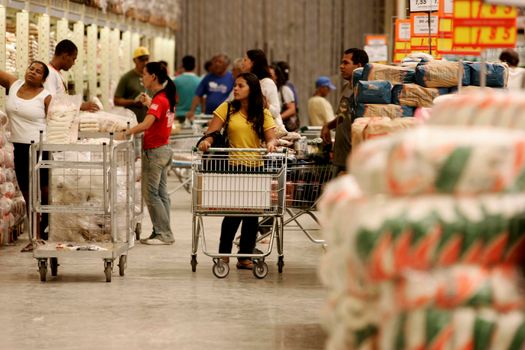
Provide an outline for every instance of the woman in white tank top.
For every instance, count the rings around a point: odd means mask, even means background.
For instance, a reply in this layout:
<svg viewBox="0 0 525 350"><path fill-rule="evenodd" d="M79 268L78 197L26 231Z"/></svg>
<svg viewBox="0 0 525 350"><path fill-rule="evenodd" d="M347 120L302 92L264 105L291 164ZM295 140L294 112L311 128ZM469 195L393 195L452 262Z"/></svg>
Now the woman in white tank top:
<svg viewBox="0 0 525 350"><path fill-rule="evenodd" d="M29 184L29 147L32 140L38 141L40 129L45 131L47 111L51 100L51 94L44 89L43 85L49 73L48 66L44 63L39 61L35 61L30 64L25 73L24 80L20 80L15 76L0 70L0 85L4 87L7 92L6 111L8 117L11 130L11 135L9 139L14 144L14 155L15 171L18 183L27 205L29 200L28 196ZM48 185L48 177L47 173L44 169L41 173L41 181L42 201L47 203ZM40 238L46 238L43 234L43 230L47 225L47 216L43 216L41 221Z"/></svg>

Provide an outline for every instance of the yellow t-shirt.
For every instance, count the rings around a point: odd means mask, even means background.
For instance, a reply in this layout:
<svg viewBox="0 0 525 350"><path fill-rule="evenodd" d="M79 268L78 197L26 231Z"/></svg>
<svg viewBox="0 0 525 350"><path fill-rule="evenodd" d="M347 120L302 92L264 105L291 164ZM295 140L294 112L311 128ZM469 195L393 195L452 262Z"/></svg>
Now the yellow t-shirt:
<svg viewBox="0 0 525 350"><path fill-rule="evenodd" d="M261 148L262 142L252 127L252 125L244 114L239 111L235 113L231 107L230 110L230 117L228 127L228 135L229 143L231 148ZM259 161L256 165L251 161L246 161L232 162L232 160L236 158L243 159L260 159L259 154L248 152L230 152L230 162L232 165L241 164L248 166L259 166ZM263 130L266 131L275 128L275 123L269 109L264 109L264 119ZM225 122L228 109L228 103L224 102L214 111L214 115Z"/></svg>

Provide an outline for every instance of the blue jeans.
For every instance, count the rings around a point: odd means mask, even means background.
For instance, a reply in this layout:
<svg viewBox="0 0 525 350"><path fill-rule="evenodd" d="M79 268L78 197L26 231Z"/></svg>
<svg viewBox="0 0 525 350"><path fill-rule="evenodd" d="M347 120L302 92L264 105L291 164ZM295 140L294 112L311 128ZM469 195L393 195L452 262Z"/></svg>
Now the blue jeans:
<svg viewBox="0 0 525 350"><path fill-rule="evenodd" d="M174 237L170 225L170 200L167 188L167 174L171 165L173 152L169 145L165 145L157 148L143 150L142 165L142 194L149 212L155 234L162 240L168 242L174 242Z"/></svg>

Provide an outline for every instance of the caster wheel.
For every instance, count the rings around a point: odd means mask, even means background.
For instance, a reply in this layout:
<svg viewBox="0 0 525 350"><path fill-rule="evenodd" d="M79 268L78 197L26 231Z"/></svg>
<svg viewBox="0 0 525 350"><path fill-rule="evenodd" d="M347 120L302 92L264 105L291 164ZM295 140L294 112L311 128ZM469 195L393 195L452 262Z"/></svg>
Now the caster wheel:
<svg viewBox="0 0 525 350"><path fill-rule="evenodd" d="M39 271L40 277L41 282L45 282L47 277L47 259L40 259L38 262Z"/></svg>
<svg viewBox="0 0 525 350"><path fill-rule="evenodd" d="M213 274L218 278L225 278L229 273L230 267L229 269L229 264L224 263L223 261L219 259L215 262L213 267L212 270Z"/></svg>
<svg viewBox="0 0 525 350"><path fill-rule="evenodd" d="M141 223L137 223L136 226L135 230L136 240L139 241L140 239L142 229L141 228Z"/></svg>
<svg viewBox="0 0 525 350"><path fill-rule="evenodd" d="M119 274L120 276L124 276L125 274L125 270L127 266L127 255L121 255L119 258Z"/></svg>
<svg viewBox="0 0 525 350"><path fill-rule="evenodd" d="M105 260L104 263L104 271L106 279L106 282L111 282L112 276L113 261L111 260Z"/></svg>
<svg viewBox="0 0 525 350"><path fill-rule="evenodd" d="M278 259L278 264L277 262L278 268L278 272L281 273L282 273L284 264L283 257L284 256L279 256Z"/></svg>
<svg viewBox="0 0 525 350"><path fill-rule="evenodd" d="M191 264L192 272L196 272L197 261L196 256L197 255L192 255L191 258Z"/></svg>
<svg viewBox="0 0 525 350"><path fill-rule="evenodd" d="M256 278L261 279L265 278L268 273L268 266L264 261L260 261L255 264L253 269L253 273Z"/></svg>
<svg viewBox="0 0 525 350"><path fill-rule="evenodd" d="M56 277L58 273L58 266L59 266L58 262L58 258L50 258L50 264L51 272L51 276Z"/></svg>

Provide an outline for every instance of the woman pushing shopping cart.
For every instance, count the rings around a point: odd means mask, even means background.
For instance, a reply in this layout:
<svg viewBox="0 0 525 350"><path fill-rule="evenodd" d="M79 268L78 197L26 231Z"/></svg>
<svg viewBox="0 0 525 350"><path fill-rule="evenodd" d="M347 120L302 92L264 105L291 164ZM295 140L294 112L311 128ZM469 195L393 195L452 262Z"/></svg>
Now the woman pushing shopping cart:
<svg viewBox="0 0 525 350"><path fill-rule="evenodd" d="M259 81L255 74L243 73L237 77L234 87L234 100L220 105L215 111L207 133L198 143L199 151L206 152L222 138L221 129L226 139L226 153L215 153L203 154L194 161L193 172L193 201L194 227L193 234L192 269L196 270L196 253L199 237L202 233L204 253L214 258L214 274L221 278L228 275L230 257L237 257L237 269L255 269L254 274L260 278L265 277L268 270L263 258L271 253L271 244L267 253L254 253L258 224L258 217L266 215L281 215L284 210L284 184L286 172L286 156L269 153L275 151L275 124L269 111L264 108L264 101ZM218 254L210 254L206 251L202 220L202 215L225 215L222 223ZM233 239L241 223L241 235L238 254L232 254ZM278 238L280 272L282 269L282 233ZM260 149L265 141L267 149Z"/></svg>

